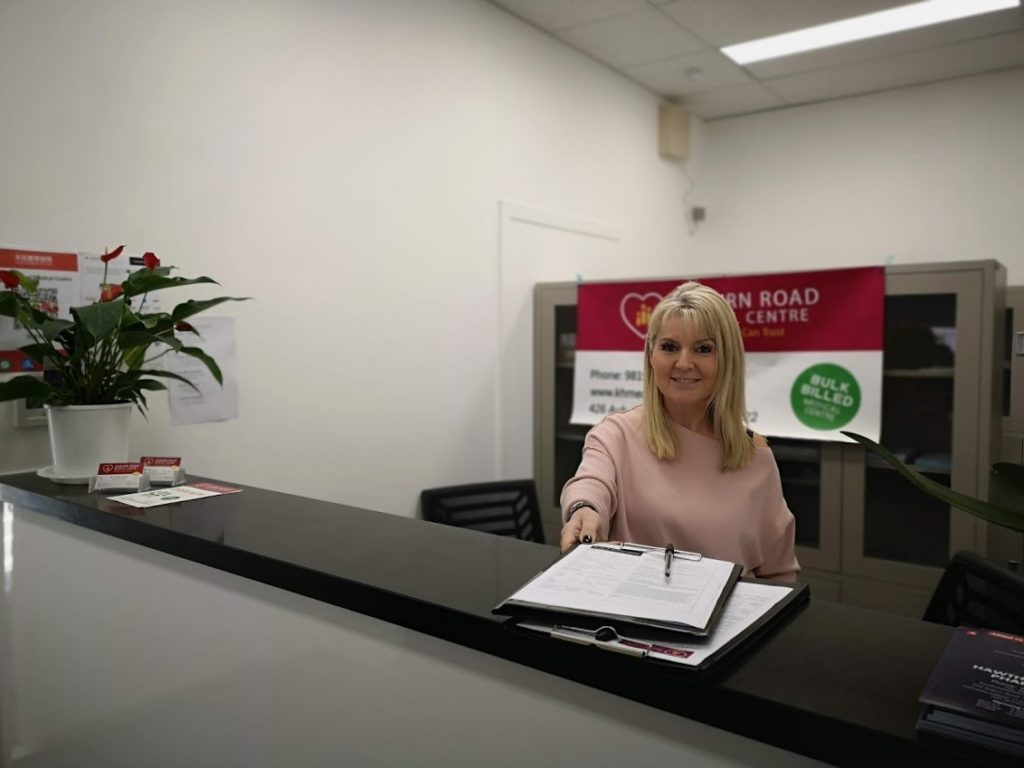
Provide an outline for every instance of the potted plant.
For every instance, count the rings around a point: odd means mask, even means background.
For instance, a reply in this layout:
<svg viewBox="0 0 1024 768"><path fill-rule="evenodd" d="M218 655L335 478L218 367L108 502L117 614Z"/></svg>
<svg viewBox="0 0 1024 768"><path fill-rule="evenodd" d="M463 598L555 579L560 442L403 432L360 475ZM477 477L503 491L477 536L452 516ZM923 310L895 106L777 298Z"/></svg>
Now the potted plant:
<svg viewBox="0 0 1024 768"><path fill-rule="evenodd" d="M55 479L86 482L101 461L126 461L129 417L135 407L145 416L148 392L167 389L162 379L177 380L196 388L186 377L152 366L155 359L171 351L191 356L202 362L217 382L222 383L222 374L215 361L200 348L187 343L188 336L197 332L186 320L225 301L243 300L231 297L183 301L169 311L145 312L148 295L154 292L194 284L217 284L209 277L186 278L170 276L174 267L164 266L151 251L143 255L143 266L118 284L107 284L108 264L122 254L124 245L103 254L104 272L100 301L70 309L71 320L57 318L40 309L36 297L39 282L16 270L0 270L0 316L12 317L28 334L32 342L19 350L43 368L43 376L24 374L0 383L0 401L28 398L47 407L54 463L50 475Z"/></svg>
<svg viewBox="0 0 1024 768"><path fill-rule="evenodd" d="M893 467L898 473L922 491L954 507L965 511L987 521L1018 532L1024 532L1024 469L1021 465L1005 462L997 462L992 465L990 471L994 496L998 503L975 498L953 490L929 478L907 466L891 452L868 438L845 430L843 434L859 443Z"/></svg>

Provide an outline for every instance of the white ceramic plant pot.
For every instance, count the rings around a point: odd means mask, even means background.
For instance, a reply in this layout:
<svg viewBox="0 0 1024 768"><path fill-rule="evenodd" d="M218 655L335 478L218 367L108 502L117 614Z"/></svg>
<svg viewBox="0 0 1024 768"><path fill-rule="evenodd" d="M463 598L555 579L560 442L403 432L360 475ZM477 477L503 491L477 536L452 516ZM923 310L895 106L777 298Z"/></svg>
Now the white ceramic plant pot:
<svg viewBox="0 0 1024 768"><path fill-rule="evenodd" d="M128 442L130 418L134 406L130 402L104 405L47 406L49 433L53 462L52 474L57 478L82 478L83 483L96 473L99 464L105 462L123 462L128 460Z"/></svg>

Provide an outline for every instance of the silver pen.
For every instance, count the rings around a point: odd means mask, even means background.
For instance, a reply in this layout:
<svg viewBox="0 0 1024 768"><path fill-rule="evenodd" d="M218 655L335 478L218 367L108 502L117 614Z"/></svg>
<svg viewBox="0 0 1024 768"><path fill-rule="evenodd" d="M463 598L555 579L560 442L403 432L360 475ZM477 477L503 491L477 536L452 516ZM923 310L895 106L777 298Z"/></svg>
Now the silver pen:
<svg viewBox="0 0 1024 768"><path fill-rule="evenodd" d="M613 543L609 542L596 543L591 545L592 549L606 550L630 554L639 555L649 552L664 552L663 548L659 547L639 544L620 542ZM696 562L702 560L702 553L682 550L675 550L673 547L673 557L677 559L683 559Z"/></svg>

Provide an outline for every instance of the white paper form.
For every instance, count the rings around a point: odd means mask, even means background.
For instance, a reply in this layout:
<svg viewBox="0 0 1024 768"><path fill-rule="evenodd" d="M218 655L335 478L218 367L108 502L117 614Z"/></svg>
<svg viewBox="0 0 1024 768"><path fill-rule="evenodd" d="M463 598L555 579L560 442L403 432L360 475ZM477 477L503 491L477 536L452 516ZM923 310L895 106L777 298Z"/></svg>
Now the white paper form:
<svg viewBox="0 0 1024 768"><path fill-rule="evenodd" d="M774 585L739 582L734 588L712 633L702 643L655 642L649 650L650 656L690 665L699 664L751 626L789 594L792 588ZM642 642L644 638L631 638ZM667 645L668 651L660 650Z"/></svg>
<svg viewBox="0 0 1024 768"><path fill-rule="evenodd" d="M234 323L234 319L229 317L194 317L187 319L201 336L188 333L179 335L180 340L187 346L199 347L216 361L223 375L223 387L216 381L202 362L190 356L174 353L167 355L165 369L183 376L193 382L199 391L181 382L168 380L170 419L171 426L228 420L238 417L238 381Z"/></svg>
<svg viewBox="0 0 1024 768"><path fill-rule="evenodd" d="M595 645L612 646L610 650L618 650L617 646L622 646L624 650L632 651L641 648L647 656L689 666L698 666L763 617L792 591L790 587L748 582L737 582L714 628L708 637L696 642L680 642L677 635L668 639L665 633L645 634L642 630L634 631L632 627L625 635L605 642L594 642ZM554 628L556 624L532 620L518 624L522 628L547 634Z"/></svg>
<svg viewBox="0 0 1024 768"><path fill-rule="evenodd" d="M508 598L512 604L601 616L617 616L638 621L704 628L708 623L716 605L735 567L734 563L706 558L696 561L675 558L669 577L664 576L664 551L656 550L641 553L581 545Z"/></svg>
<svg viewBox="0 0 1024 768"><path fill-rule="evenodd" d="M156 489L143 492L106 497L114 501L134 507L145 508L169 504L230 493L240 492L242 489L206 482L194 483L196 484L168 488Z"/></svg>

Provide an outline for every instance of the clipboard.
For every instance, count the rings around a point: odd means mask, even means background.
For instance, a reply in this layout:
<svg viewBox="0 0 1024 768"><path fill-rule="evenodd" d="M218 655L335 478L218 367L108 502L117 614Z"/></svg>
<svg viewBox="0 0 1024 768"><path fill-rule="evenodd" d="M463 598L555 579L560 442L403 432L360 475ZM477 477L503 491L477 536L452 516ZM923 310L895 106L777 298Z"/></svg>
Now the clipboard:
<svg viewBox="0 0 1024 768"><path fill-rule="evenodd" d="M707 636L717 621L732 590L739 579L742 569L738 564L704 557L698 553L627 543L606 544L578 545L492 609L493 613L535 619L539 622L589 629L611 624L621 632L653 630L695 636Z"/></svg>
<svg viewBox="0 0 1024 768"><path fill-rule="evenodd" d="M611 625L601 625L591 621L579 622L575 625L556 624L550 619L512 617L505 625L522 633L590 646L603 650L644 659L661 664L668 664L693 672L704 672L727 658L737 656L740 649L752 645L782 623L784 618L794 613L810 599L810 587L805 583L773 582L744 577L738 581L729 601L745 600L748 590L780 590L780 597L764 610L752 615L748 621L735 623L731 621L728 600L722 622L707 637L689 636L643 629L636 633L630 628L619 629Z"/></svg>

